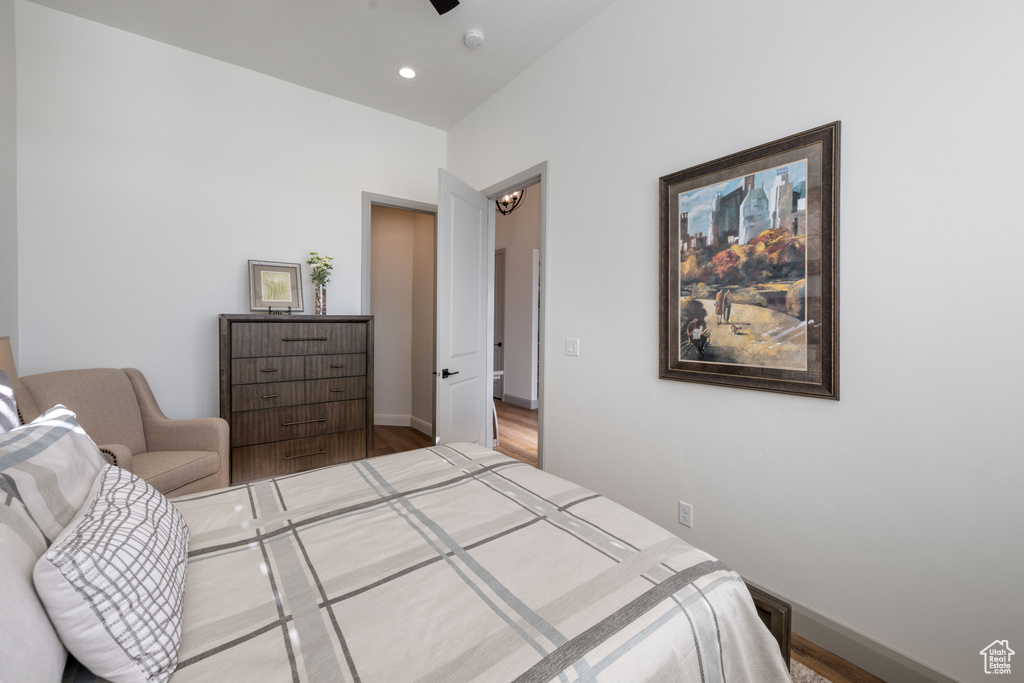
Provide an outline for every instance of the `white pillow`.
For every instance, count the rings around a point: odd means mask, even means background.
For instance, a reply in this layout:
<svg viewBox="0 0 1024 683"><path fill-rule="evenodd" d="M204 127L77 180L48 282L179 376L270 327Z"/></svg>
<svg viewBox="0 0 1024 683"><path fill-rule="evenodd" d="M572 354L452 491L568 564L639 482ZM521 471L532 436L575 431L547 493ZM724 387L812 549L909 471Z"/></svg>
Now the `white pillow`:
<svg viewBox="0 0 1024 683"><path fill-rule="evenodd" d="M6 475L33 520L43 533L48 542L53 540L70 522L83 505L98 474L106 463L96 445L80 426L74 413L61 404L45 412L28 425L22 426L0 436L0 473Z"/></svg>
<svg viewBox="0 0 1024 683"><path fill-rule="evenodd" d="M37 592L66 648L95 674L114 682L164 682L174 672L180 643L182 602L186 570L189 529L180 514L168 500L143 480L122 469L107 464L98 477L84 506L35 565L33 576Z"/></svg>
<svg viewBox="0 0 1024 683"><path fill-rule="evenodd" d="M36 563L46 550L46 540L27 514L18 499L5 490L6 481L0 471L0 596L0 681L60 681L65 667L67 653L52 625L34 588L33 571Z"/></svg>

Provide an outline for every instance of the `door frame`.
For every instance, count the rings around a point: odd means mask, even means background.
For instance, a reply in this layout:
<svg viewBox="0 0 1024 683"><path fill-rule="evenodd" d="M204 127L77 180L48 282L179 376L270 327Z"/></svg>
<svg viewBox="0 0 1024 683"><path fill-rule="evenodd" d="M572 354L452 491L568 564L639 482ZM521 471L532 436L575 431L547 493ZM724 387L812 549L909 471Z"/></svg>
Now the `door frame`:
<svg viewBox="0 0 1024 683"><path fill-rule="evenodd" d="M544 377L546 366L545 322L547 307L546 302L549 280L547 274L547 270L550 259L546 257L547 251L548 162L545 161L479 191L491 200L495 200L510 192L539 182L541 195L540 220L540 282L545 283L540 289L540 310L538 324L540 340L538 382L538 469L544 469L544 426L545 390L546 384ZM493 328L493 320L488 322Z"/></svg>
<svg viewBox="0 0 1024 683"><path fill-rule="evenodd" d="M546 368L546 300L549 289L548 266L547 212L548 200L548 161L536 165L496 183L479 192L493 201L511 191L540 182L541 192L540 233L541 266L540 281L545 284L541 287L540 300L540 311L538 324L540 339L538 382L538 469L544 469L544 415L546 383L544 379ZM370 314L370 263L371 220L372 206L377 205L426 213L434 215L436 224L437 205L363 191L362 196L362 285L361 314ZM436 404L435 400L434 430L436 436ZM435 303L435 344L436 340L436 307ZM493 319L486 322L493 328ZM488 268L493 269L492 259Z"/></svg>
<svg viewBox="0 0 1024 683"><path fill-rule="evenodd" d="M361 315L371 315L372 241L372 206L380 206L431 215L434 219L435 242L434 247L436 260L437 205L363 191L362 196L361 275ZM431 438L436 439L437 433L436 396L433 403L431 420L432 428ZM430 353L434 365L432 369L433 385L431 389L432 397L436 395L436 353ZM436 273L435 282L433 321L435 337L433 341L436 346L436 327L437 323L436 302Z"/></svg>
<svg viewBox="0 0 1024 683"><path fill-rule="evenodd" d="M501 292L500 301L501 305L500 309L501 349L501 368L493 367L494 372L499 370L504 371L505 365L504 344L506 336L505 321L505 282L506 278L505 267L506 247L494 249L495 270L494 275L494 320L491 325L497 328L496 324L499 320L499 291ZM492 396L503 401L505 396L504 385L504 373L491 383L500 383L500 396L495 395L492 387ZM497 262L499 254L502 259L502 270L500 280L498 275ZM499 342L495 341L495 346Z"/></svg>

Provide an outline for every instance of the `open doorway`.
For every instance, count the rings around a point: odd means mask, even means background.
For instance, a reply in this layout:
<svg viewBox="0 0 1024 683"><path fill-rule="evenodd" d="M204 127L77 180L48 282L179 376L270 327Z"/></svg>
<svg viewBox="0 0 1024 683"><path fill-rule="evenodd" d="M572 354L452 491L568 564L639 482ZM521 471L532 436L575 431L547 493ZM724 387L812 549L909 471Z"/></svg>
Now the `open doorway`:
<svg viewBox="0 0 1024 683"><path fill-rule="evenodd" d="M449 199L455 198L453 187L462 186L470 194L459 199L469 205L477 205L471 194L484 200L489 197L490 207L494 206L493 201L505 194L526 187L535 186L534 198L539 202L539 229L540 241L539 248L531 248L532 274L535 284L533 301L537 303L531 314L531 333L536 341L531 346L532 365L534 369L528 394L529 407L516 405L507 401L502 402L502 407L526 412L527 420L521 420L530 434L530 463L543 469L544 455L543 446L544 424L544 309L541 282L544 278L543 272L545 265L541 257L546 241L546 163L542 163L478 192L442 169L439 172L439 195ZM444 232L438 224L439 215L437 206L388 196L363 192L362 304L361 313L378 315L373 306L373 273L379 269L372 268L372 216L374 207L381 206L429 214L434 217L435 234L435 266L439 253L436 246L443 231L449 240L448 231L452 226L452 214L444 214ZM434 438L428 443L435 443L438 436L443 436L445 429L440 428L439 421L450 420L455 414L446 403L443 408L438 402L438 393L442 388L438 377L439 357L438 335L440 331L437 291L438 273L436 273L432 293L434 305L433 326L434 334L429 338L434 350L434 364L431 380L434 386L434 405L432 425ZM492 221L484 221L491 224L485 227L483 260L480 262L486 276L482 289L487 307L486 315L477 315L476 319L486 323L486 343L479 347L481 351L489 347L493 333L491 326L493 319L493 263L486 253L494 247L495 214L491 214ZM382 423L402 420L391 416L405 414L385 412L387 408L375 406L375 414L379 420L378 427L375 431L375 442L384 444L387 440L377 436L378 430L403 429L404 425L391 425ZM488 405L483 415L494 416L493 426L498 427L498 439L502 439L496 406L497 402L492 399L490 391L484 391L482 397ZM489 389L493 357L486 351L486 383L481 389ZM506 429L505 447L511 445L515 425L508 425ZM480 419L480 413L476 413L469 422L475 421L482 431L487 426ZM411 444L406 443L401 447L397 447L393 450L407 450L428 444ZM465 417L466 411L476 412L478 409L467 404L462 406L460 416ZM490 444L494 434L487 434L488 429L480 442ZM458 424L463 430L468 426L463 418ZM482 211L495 210L481 205L476 211ZM393 451L377 449L376 454L380 455ZM442 372L441 376L448 377L460 373L454 372L449 374ZM375 337L380 335L379 322ZM417 431L416 427L411 426L405 429ZM471 233L461 232L462 236L471 236ZM460 297L469 301L476 297ZM446 325L452 322L445 317ZM501 446L499 441L499 450L506 449ZM384 250L383 245L376 250ZM441 273L449 272L444 269Z"/></svg>
<svg viewBox="0 0 1024 683"><path fill-rule="evenodd" d="M495 228L494 302L494 405L497 427L497 451L538 467L539 383L541 299L540 290L542 203L541 182L536 179L514 190L519 195L515 204L506 202L500 211L496 205Z"/></svg>
<svg viewBox="0 0 1024 683"><path fill-rule="evenodd" d="M374 361L375 367L374 430L375 456L425 447L434 443L435 409L434 405L435 273L436 218L434 213L421 208L413 209L371 202L369 208L368 242L369 248L369 280L364 291L364 308L375 317Z"/></svg>

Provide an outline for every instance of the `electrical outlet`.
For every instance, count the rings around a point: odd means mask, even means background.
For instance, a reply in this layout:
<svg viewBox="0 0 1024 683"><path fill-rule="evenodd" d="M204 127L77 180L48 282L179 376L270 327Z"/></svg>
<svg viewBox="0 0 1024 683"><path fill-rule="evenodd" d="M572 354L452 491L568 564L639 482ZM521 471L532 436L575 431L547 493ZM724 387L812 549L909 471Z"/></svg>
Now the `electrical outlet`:
<svg viewBox="0 0 1024 683"><path fill-rule="evenodd" d="M568 356L579 357L579 338L565 338L565 354Z"/></svg>
<svg viewBox="0 0 1024 683"><path fill-rule="evenodd" d="M679 523L691 528L693 527L693 506L690 504L679 500Z"/></svg>

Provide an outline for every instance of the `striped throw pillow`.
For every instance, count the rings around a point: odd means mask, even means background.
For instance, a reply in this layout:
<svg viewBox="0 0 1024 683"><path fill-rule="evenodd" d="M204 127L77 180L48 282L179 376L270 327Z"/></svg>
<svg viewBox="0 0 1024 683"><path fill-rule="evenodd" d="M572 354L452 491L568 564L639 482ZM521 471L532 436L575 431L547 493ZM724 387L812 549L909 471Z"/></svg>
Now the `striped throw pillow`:
<svg viewBox="0 0 1024 683"><path fill-rule="evenodd" d="M74 413L64 406L58 405L45 412L30 424L20 427L0 436L0 477L4 478L7 485L24 504L33 520L50 543L67 526L83 504L99 472L106 464L97 446L80 426Z"/></svg>

